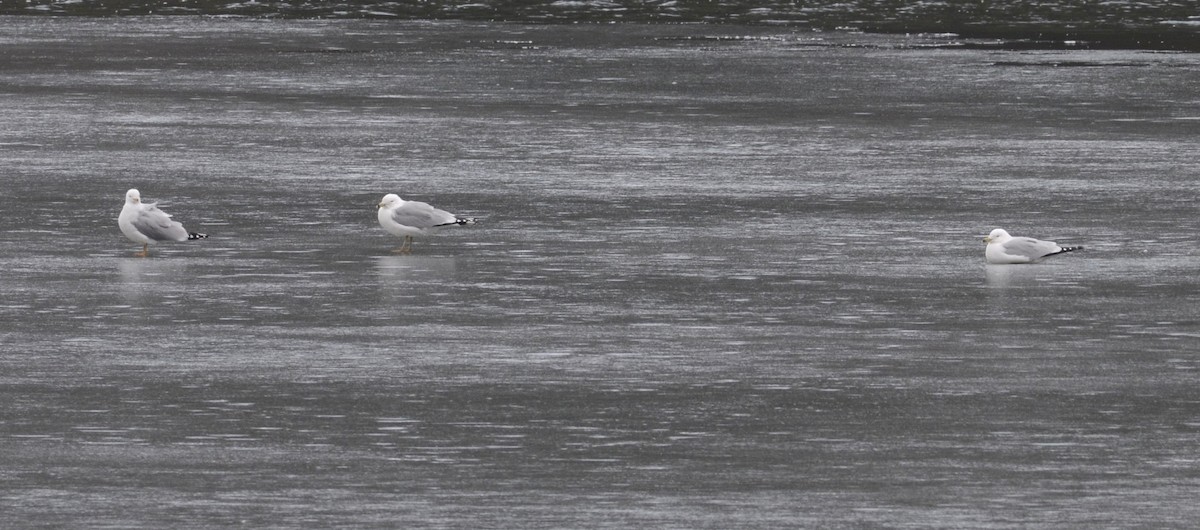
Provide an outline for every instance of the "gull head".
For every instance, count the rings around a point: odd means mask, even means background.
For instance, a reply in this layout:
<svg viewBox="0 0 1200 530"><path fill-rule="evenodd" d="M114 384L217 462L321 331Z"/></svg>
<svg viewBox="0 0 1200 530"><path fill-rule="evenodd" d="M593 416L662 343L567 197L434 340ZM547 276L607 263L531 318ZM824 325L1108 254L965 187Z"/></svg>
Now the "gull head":
<svg viewBox="0 0 1200 530"><path fill-rule="evenodd" d="M994 229L990 234L983 239L984 242L987 243L997 242L998 243L1011 238L1011 237L1005 230L1001 229Z"/></svg>
<svg viewBox="0 0 1200 530"><path fill-rule="evenodd" d="M378 208L390 208L395 206L402 202L401 198L395 194L388 194L383 197L381 202L379 203Z"/></svg>
<svg viewBox="0 0 1200 530"><path fill-rule="evenodd" d="M136 204L140 202L140 192L136 189L131 189L127 191L126 198L127 202Z"/></svg>

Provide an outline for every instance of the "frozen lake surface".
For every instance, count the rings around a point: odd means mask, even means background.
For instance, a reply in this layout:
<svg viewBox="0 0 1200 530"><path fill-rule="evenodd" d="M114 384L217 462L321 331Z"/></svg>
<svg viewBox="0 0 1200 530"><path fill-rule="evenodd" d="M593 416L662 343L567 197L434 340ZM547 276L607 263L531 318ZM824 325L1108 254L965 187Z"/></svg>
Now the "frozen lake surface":
<svg viewBox="0 0 1200 530"><path fill-rule="evenodd" d="M1200 516L1200 282L1197 263L1200 54L1124 51L1010 51L946 47L946 37L873 35L770 27L233 20L192 18L80 19L0 18L0 293L0 527L325 526L496 527L1021 527L1188 526ZM375 204L388 191L482 220L417 243L411 256L390 253L400 243L377 226ZM126 190L133 187L208 240L156 246L145 260L115 226ZM1088 248L1035 266L986 266L981 238L993 228Z"/></svg>

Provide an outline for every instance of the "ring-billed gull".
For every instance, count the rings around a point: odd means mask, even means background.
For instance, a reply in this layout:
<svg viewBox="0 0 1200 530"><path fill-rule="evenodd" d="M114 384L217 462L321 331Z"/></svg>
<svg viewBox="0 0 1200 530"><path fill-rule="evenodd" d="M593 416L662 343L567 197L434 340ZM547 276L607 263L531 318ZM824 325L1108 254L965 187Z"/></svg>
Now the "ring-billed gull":
<svg viewBox="0 0 1200 530"><path fill-rule="evenodd" d="M148 256L148 248L150 244L162 241L185 241L206 238L208 235L187 231L180 222L172 221L170 215L157 208L155 203L142 203L138 189L130 189L126 195L126 201L118 219L118 225L125 236L132 241L143 244L143 250L135 255L142 257Z"/></svg>
<svg viewBox="0 0 1200 530"><path fill-rule="evenodd" d="M404 239L402 246L394 251L400 253L411 252L413 236L432 234L443 226L475 224L475 218L460 218L448 212L433 207L427 203L416 201L405 201L395 194L386 194L378 206L378 219L381 226L388 232Z"/></svg>
<svg viewBox="0 0 1200 530"><path fill-rule="evenodd" d="M1050 256L1083 249L1083 246L1062 247L1051 241L1044 241L1026 237L1014 237L1010 235L1003 229L994 229L983 241L987 243L985 252L986 262L993 264L1011 264L1032 263Z"/></svg>

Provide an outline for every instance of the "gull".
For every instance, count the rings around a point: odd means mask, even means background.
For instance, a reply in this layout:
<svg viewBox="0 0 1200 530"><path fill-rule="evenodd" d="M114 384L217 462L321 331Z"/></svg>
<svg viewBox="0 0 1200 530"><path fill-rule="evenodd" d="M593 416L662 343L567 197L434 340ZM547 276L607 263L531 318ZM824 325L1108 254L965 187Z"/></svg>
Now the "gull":
<svg viewBox="0 0 1200 530"><path fill-rule="evenodd" d="M399 253L410 253L414 235L422 236L432 234L442 227L454 225L466 225L476 223L476 218L460 218L446 211L435 208L424 202L403 200L398 195L390 193L384 196L378 207L378 220L383 229L396 236L405 238L402 246L392 252Z"/></svg>
<svg viewBox="0 0 1200 530"><path fill-rule="evenodd" d="M183 241L201 239L208 235L187 231L180 222L172 221L170 215L157 208L155 203L145 203L141 201L140 192L136 189L130 189L126 195L126 201L118 219L118 224L123 234L132 241L143 244L143 250L135 255L139 257L148 257L148 248L150 244L162 241Z"/></svg>
<svg viewBox="0 0 1200 530"><path fill-rule="evenodd" d="M987 245L985 252L986 262L993 264L1010 264L1033 263L1050 256L1083 249L1083 246L1062 247L1051 241L1046 241L1025 237L1014 237L1010 235L1003 229L995 229L983 240Z"/></svg>

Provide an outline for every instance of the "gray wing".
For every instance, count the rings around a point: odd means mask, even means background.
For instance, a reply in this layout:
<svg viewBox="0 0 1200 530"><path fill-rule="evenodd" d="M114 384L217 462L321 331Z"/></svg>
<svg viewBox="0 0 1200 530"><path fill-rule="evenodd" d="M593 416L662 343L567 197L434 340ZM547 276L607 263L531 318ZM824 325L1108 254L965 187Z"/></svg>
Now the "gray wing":
<svg viewBox="0 0 1200 530"><path fill-rule="evenodd" d="M136 230L151 240L160 241L187 241L188 233L180 223L171 220L170 215L160 210L153 203L146 203L137 213L131 223Z"/></svg>
<svg viewBox="0 0 1200 530"><path fill-rule="evenodd" d="M457 219L453 214L433 207L427 203L416 201L406 201L392 212L392 220L401 225L421 229L455 223Z"/></svg>
<svg viewBox="0 0 1200 530"><path fill-rule="evenodd" d="M1015 237L1010 240L1002 244L1002 248L1006 254L1024 256L1030 259L1037 259L1056 252L1062 249L1055 243L1051 241L1043 241L1025 237Z"/></svg>

